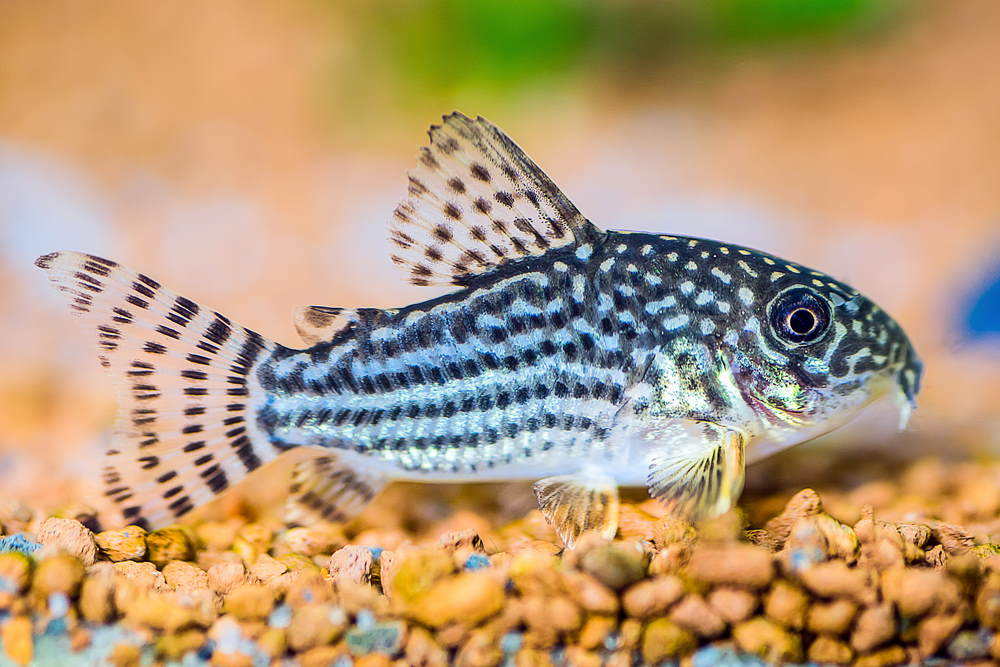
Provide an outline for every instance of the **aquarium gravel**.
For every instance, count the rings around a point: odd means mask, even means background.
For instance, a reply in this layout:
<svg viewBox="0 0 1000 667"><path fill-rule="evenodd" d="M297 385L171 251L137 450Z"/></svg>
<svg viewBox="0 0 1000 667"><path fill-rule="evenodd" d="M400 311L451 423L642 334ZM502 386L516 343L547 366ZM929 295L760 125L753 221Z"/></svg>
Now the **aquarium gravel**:
<svg viewBox="0 0 1000 667"><path fill-rule="evenodd" d="M901 664L995 664L1000 652L1000 463L950 464L929 458L910 465L894 479L869 482L846 491L784 493L750 498L740 510L695 526L670 517L654 501L623 505L619 533L614 541L586 534L573 550L565 550L536 509L513 523L497 524L467 511L407 531L376 516L347 524L325 523L296 528L243 510L147 533L137 526L111 526L95 533L78 520L85 512L77 505L68 516L26 516L23 506L6 502L0 521L13 534L0 538L0 665L303 665L593 665L674 664L687 665L846 664L871 667Z"/></svg>

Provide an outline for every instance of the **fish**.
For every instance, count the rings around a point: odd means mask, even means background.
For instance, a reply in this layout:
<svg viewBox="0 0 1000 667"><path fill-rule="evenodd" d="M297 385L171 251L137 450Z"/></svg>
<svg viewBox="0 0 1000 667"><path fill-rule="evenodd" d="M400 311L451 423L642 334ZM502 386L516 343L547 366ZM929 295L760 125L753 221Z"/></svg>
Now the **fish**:
<svg viewBox="0 0 1000 667"><path fill-rule="evenodd" d="M875 400L894 400L903 429L918 394L923 365L901 326L863 293L829 275L758 250L704 238L603 229L589 220L515 142L489 121L454 112L432 127L408 179L407 196L389 218L392 259L416 285L449 285L447 294L395 309L304 306L294 320L305 347L286 347L113 261L80 252L52 252L37 260L98 344L98 358L116 381L119 409L103 472L104 491L130 523L152 528L175 522L290 450L310 450L293 471L285 516L295 524L352 519L391 481L468 482L531 481L542 513L568 548L588 531L612 538L618 529L619 486L643 486L673 514L695 521L730 511L742 492L747 464L847 424Z"/></svg>

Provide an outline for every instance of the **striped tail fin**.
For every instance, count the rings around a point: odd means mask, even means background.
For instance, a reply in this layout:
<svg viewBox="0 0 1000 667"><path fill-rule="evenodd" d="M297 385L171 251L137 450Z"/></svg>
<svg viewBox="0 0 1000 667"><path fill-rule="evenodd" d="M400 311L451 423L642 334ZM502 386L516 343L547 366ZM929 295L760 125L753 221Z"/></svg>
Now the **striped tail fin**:
<svg viewBox="0 0 1000 667"><path fill-rule="evenodd" d="M115 378L120 403L114 438L104 470L105 494L119 504L127 521L153 528L168 524L206 502L279 454L252 419L265 396L253 372L276 344L214 312L166 289L154 280L99 257L72 252L59 252L40 257L36 263L68 298L73 311L82 318L97 340L101 363Z"/></svg>

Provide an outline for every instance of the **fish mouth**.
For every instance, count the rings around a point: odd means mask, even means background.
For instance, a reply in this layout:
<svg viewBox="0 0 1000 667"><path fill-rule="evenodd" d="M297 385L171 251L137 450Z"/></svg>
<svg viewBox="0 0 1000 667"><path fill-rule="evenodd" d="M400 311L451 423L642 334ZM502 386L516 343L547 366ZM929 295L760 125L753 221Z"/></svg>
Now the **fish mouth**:
<svg viewBox="0 0 1000 667"><path fill-rule="evenodd" d="M746 387L740 385L740 391L747 405L761 418L772 425L784 425L801 426L806 424L809 411L805 409L793 409L773 404Z"/></svg>

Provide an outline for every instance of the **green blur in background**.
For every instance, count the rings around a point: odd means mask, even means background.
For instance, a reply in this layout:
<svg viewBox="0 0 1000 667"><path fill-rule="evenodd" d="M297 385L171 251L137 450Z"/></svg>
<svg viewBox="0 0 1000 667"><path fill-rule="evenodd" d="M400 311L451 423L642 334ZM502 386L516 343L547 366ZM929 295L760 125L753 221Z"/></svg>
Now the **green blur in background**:
<svg viewBox="0 0 1000 667"><path fill-rule="evenodd" d="M633 78L650 75L681 62L723 59L753 50L810 48L878 33L903 17L902 4L892 0L697 0L597 2L562 0L495 2L488 0L428 0L424 1L364 3L354 8L365 66L352 59L349 69L355 73L348 84L356 94L365 90L364 81L391 82L402 101L468 90L494 94L523 86L564 84L582 75Z"/></svg>

